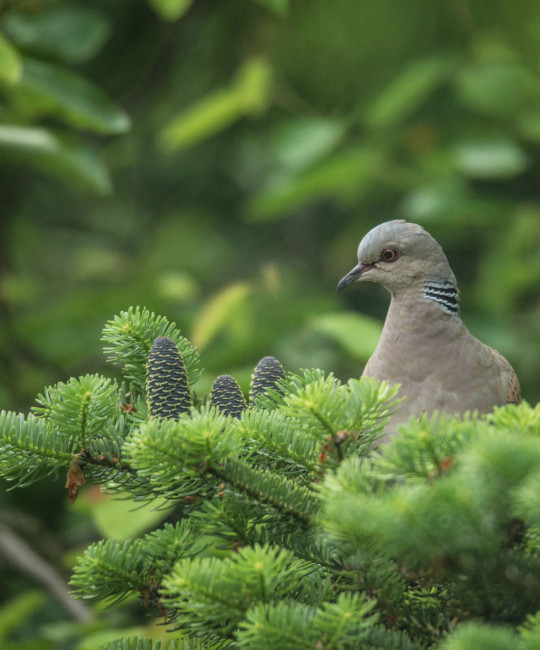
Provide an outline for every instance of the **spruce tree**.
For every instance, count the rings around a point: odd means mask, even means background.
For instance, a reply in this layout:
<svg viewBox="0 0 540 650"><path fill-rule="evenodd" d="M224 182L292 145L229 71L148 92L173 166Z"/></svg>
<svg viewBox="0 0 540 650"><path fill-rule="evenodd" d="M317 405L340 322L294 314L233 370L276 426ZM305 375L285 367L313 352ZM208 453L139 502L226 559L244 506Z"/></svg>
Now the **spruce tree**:
<svg viewBox="0 0 540 650"><path fill-rule="evenodd" d="M395 387L366 378L344 381L315 369L286 374L277 360L266 356L254 370L248 401L234 378L225 374L215 379L210 396L194 396L193 386L199 374L197 351L167 319L133 307L107 323L103 333L108 359L122 370L122 381L89 374L45 389L29 414L0 413L0 475L21 488L55 473L66 472L69 498L75 501L80 485L90 482L145 502L160 497L174 506L174 517L160 528L130 541L107 539L91 545L77 561L70 584L76 597L113 604L137 594L150 616L162 620L172 633L168 649L193 648L313 649L426 648L540 648L540 408L524 404L497 409L489 416L464 418L441 416L411 421L392 442L378 448L377 442L398 404ZM162 645L149 639L127 638L106 646L112 650L158 650Z"/></svg>

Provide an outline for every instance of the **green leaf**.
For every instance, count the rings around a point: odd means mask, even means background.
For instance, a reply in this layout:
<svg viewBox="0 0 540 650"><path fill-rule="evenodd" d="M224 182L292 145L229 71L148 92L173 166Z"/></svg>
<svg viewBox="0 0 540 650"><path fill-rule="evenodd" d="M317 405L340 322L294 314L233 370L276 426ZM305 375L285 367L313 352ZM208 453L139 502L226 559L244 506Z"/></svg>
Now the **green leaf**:
<svg viewBox="0 0 540 650"><path fill-rule="evenodd" d="M8 11L2 21L2 26L11 38L21 47L43 55L50 56L71 63L79 63L87 61L97 53L109 36L111 30L109 21L105 14L93 7L71 3L65 3L48 6L41 5L38 11Z"/></svg>
<svg viewBox="0 0 540 650"><path fill-rule="evenodd" d="M378 128L386 127L403 122L428 99L438 86L447 78L450 68L448 61L440 59L432 59L412 63L402 74L392 81L379 97L367 117L367 121L370 126Z"/></svg>
<svg viewBox="0 0 540 650"><path fill-rule="evenodd" d="M207 303L204 308L200 313L193 326L191 339L196 347L202 349L210 344L217 334L234 320L237 312L249 297L251 290L249 284L244 282L240 282L226 288Z"/></svg>
<svg viewBox="0 0 540 650"><path fill-rule="evenodd" d="M463 104L482 113L500 118L517 116L528 108L537 108L540 102L540 93L536 76L523 67L515 63L508 63L488 62L463 68L456 80L458 97Z"/></svg>
<svg viewBox="0 0 540 650"><path fill-rule="evenodd" d="M540 140L540 111L535 108L531 110L523 112L516 116L516 124L515 124L517 132L523 139L531 141L537 144Z"/></svg>
<svg viewBox="0 0 540 650"><path fill-rule="evenodd" d="M352 312L336 312L317 316L309 322L310 329L320 332L332 338L341 345L348 354L361 360L367 360L376 348L382 329L382 324L373 318Z"/></svg>
<svg viewBox="0 0 540 650"><path fill-rule="evenodd" d="M298 119L290 120L271 133L270 145L279 165L289 171L300 172L330 153L343 137L345 130L345 124L335 120L307 117L302 117Z"/></svg>
<svg viewBox="0 0 540 650"><path fill-rule="evenodd" d="M464 174L476 178L509 178L523 172L528 167L528 158L522 149L514 141L499 139L464 143L457 146L454 151L456 167Z"/></svg>
<svg viewBox="0 0 540 650"><path fill-rule="evenodd" d="M0 33L0 79L9 83L15 83L20 79L22 72L22 62L18 52L8 40Z"/></svg>
<svg viewBox="0 0 540 650"><path fill-rule="evenodd" d="M261 5L265 6L279 15L285 16L288 12L289 8L289 0L253 0Z"/></svg>
<svg viewBox="0 0 540 650"><path fill-rule="evenodd" d="M117 493L113 497L102 493L97 501L95 496L85 499L84 506L90 505L94 521L103 536L123 540L127 540L138 536L143 532L156 526L170 513L170 506L167 510L163 507L168 503L163 499L157 499L143 504L139 501L124 498L128 495Z"/></svg>
<svg viewBox="0 0 540 650"><path fill-rule="evenodd" d="M187 147L211 136L225 129L237 120L241 115L235 93L228 90L220 90L212 93L171 121L163 130L160 135L160 143L163 149L170 151Z"/></svg>
<svg viewBox="0 0 540 650"><path fill-rule="evenodd" d="M249 218L254 221L270 220L282 216L288 211L296 209L301 205L318 200L336 197L342 199L360 196L369 189L380 168L382 160L382 152L366 147L337 152L311 168L296 176L279 179L253 199L248 207Z"/></svg>
<svg viewBox="0 0 540 650"><path fill-rule="evenodd" d="M0 150L12 156L18 161L59 177L66 182L75 182L84 188L98 194L110 194L112 187L107 168L92 149L78 140L64 135L56 134L48 129L33 127L24 127L9 125L0 125Z"/></svg>
<svg viewBox="0 0 540 650"><path fill-rule="evenodd" d="M455 175L449 175L438 182L418 186L403 197L399 213L405 218L412 221L438 219L449 221L452 220L464 222L474 216L479 219L487 209L481 202L473 196L463 177Z"/></svg>
<svg viewBox="0 0 540 650"><path fill-rule="evenodd" d="M169 21L173 21L178 19L186 13L193 3L193 0L148 0L150 5L158 15L162 18Z"/></svg>
<svg viewBox="0 0 540 650"><path fill-rule="evenodd" d="M34 590L29 591L24 591L11 599L4 603L0 612L0 642L6 642L12 631L18 628L24 629L25 623L31 615L48 601L48 597L45 592Z"/></svg>
<svg viewBox="0 0 540 650"><path fill-rule="evenodd" d="M267 107L271 76L271 69L269 63L263 59L259 58L253 58L245 62L240 69L233 86L242 115L254 115L261 114Z"/></svg>
<svg viewBox="0 0 540 650"><path fill-rule="evenodd" d="M26 96L29 111L58 116L73 126L105 134L123 133L130 128L130 119L126 112L117 106L95 85L78 75L57 66L33 60L25 60L23 75L16 89Z"/></svg>
<svg viewBox="0 0 540 650"><path fill-rule="evenodd" d="M251 59L240 70L236 79L230 87L214 91L181 113L168 124L160 133L159 140L162 148L171 151L187 147L216 134L224 130L243 116L260 114L267 107L270 82L270 67L265 61L258 59Z"/></svg>

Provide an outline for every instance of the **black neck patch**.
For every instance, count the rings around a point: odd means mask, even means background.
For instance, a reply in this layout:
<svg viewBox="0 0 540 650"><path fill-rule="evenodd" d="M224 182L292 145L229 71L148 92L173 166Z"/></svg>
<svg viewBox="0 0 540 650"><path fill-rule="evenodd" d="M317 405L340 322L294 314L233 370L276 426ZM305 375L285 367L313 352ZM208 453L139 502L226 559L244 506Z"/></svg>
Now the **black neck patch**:
<svg viewBox="0 0 540 650"><path fill-rule="evenodd" d="M437 302L446 313L453 315L459 314L459 296L457 287L453 283L446 281L441 282L429 281L423 286L423 296L426 298Z"/></svg>

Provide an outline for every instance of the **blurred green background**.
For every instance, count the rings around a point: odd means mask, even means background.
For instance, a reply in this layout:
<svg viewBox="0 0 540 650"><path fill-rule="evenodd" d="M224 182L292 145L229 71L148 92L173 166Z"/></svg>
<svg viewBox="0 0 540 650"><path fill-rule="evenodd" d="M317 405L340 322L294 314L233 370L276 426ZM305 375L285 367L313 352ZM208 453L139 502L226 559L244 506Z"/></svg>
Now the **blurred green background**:
<svg viewBox="0 0 540 650"><path fill-rule="evenodd" d="M382 288L363 284L336 295L336 282L356 263L356 244L373 225L397 217L422 223L442 243L460 284L464 320L474 334L509 357L521 380L524 397L534 404L540 388L540 3L536 0L332 0L89 0L83 1L5 0L0 3L0 407L26 412L42 387L88 372L115 373L105 364L100 337L104 322L134 304L167 316L200 348L204 373L195 391L204 396L216 375L228 372L247 390L252 369L261 356L276 355L288 370L317 366L345 378L358 375L375 346L389 300ZM0 495L0 517L48 561L69 576L69 554L100 535L119 532L100 524L92 502L69 508L60 476L56 483ZM0 598L6 605L0 617L0 642L21 647L95 648L99 629L144 622L142 608L99 615L91 634L72 627L63 608L26 590L35 584L0 554Z"/></svg>

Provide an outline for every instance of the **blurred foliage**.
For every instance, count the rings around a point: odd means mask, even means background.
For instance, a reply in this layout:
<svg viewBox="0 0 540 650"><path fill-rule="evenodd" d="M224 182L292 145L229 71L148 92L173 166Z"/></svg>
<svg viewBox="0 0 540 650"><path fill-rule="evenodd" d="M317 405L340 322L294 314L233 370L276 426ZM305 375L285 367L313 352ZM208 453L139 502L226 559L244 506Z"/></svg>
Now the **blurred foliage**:
<svg viewBox="0 0 540 650"><path fill-rule="evenodd" d="M0 404L4 409L27 410L42 386L90 372L106 372L98 338L103 322L133 304L167 315L200 349L204 369L196 389L204 395L216 374L232 373L247 391L251 367L262 355L275 354L289 370L317 366L345 378L359 375L376 339L389 299L379 287L361 286L337 298L335 284L355 262L356 245L368 228L398 216L422 223L443 244L460 284L463 316L473 333L505 354L517 369L526 399L534 403L539 390L540 314L540 189L540 4L535 0L442 0L364 0L115 0L5 0L0 3L0 167L2 194L0 229ZM63 529L62 547L74 547L94 532L86 517L76 531L65 522L65 506L57 506L61 484L49 493L30 490L0 497L0 515L34 511L47 518L47 525L29 513L24 529ZM20 587L14 570L9 570L0 597L9 600ZM43 553L56 562L62 553L52 547Z"/></svg>

